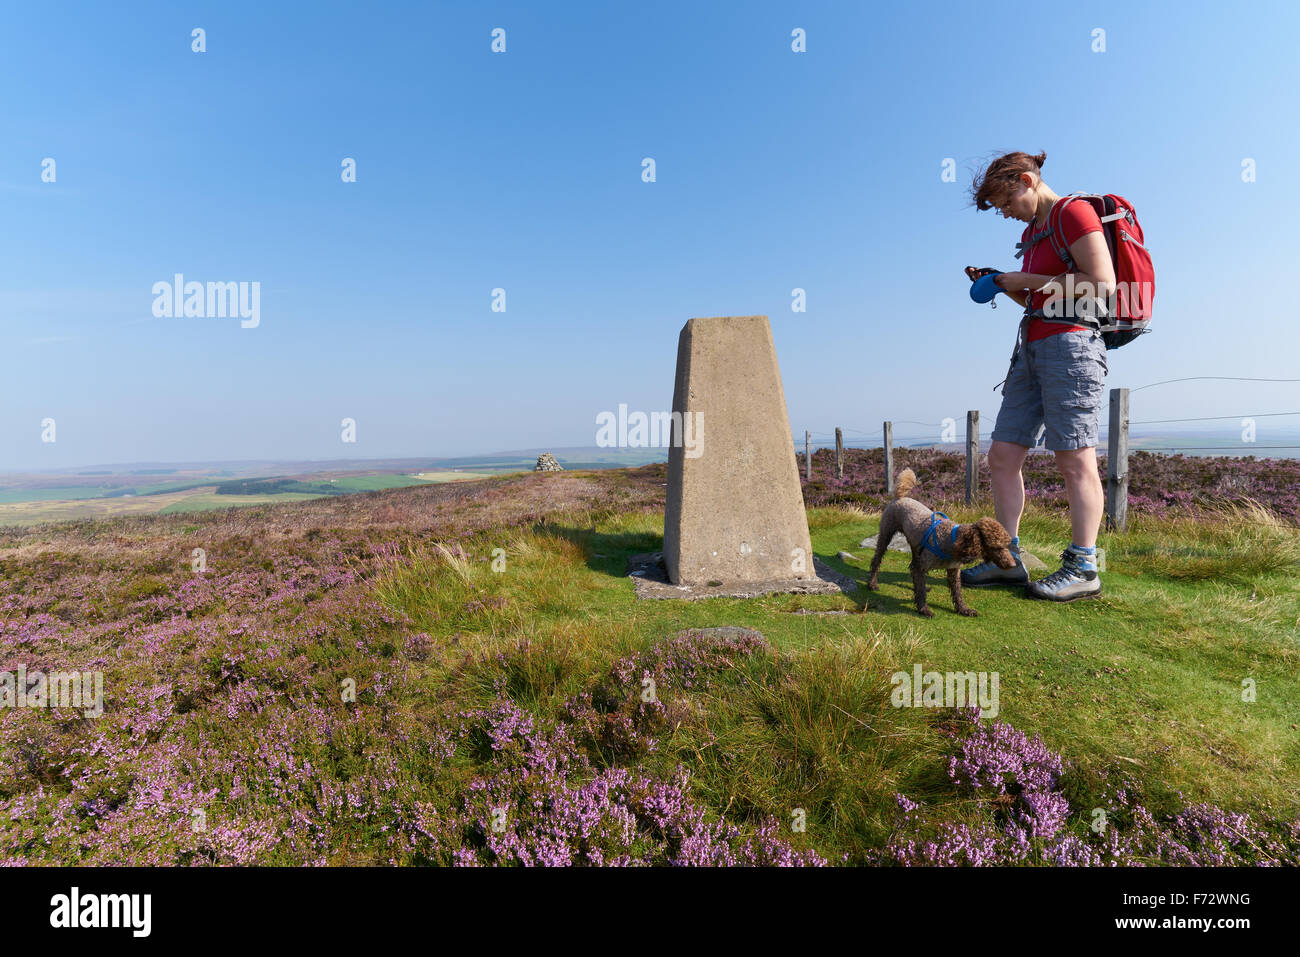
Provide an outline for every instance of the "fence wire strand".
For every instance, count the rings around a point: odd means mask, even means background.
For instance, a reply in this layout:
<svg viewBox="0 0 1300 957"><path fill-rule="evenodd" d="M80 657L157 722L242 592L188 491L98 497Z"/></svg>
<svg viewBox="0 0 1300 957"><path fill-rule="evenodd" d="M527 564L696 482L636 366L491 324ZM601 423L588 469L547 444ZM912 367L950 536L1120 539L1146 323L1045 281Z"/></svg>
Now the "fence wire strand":
<svg viewBox="0 0 1300 957"><path fill-rule="evenodd" d="M1300 382L1300 379L1288 378L1268 378L1221 376L1194 376L1165 380L1130 389L1130 393L1161 385L1189 381L1215 380L1261 382L1274 382L1295 383Z"/></svg>

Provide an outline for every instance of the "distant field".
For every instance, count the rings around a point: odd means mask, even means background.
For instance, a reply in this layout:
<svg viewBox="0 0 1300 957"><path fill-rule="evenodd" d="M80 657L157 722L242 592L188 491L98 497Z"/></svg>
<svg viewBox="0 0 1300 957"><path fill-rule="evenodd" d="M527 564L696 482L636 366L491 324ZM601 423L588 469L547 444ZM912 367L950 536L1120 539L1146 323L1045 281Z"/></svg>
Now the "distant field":
<svg viewBox="0 0 1300 957"><path fill-rule="evenodd" d="M344 487L359 491L369 491L411 486L432 482L460 481L484 478L488 472L441 471L427 471L413 475L389 475L357 476L338 479L335 484L339 487Z"/></svg>
<svg viewBox="0 0 1300 957"><path fill-rule="evenodd" d="M488 472L430 471L416 474L318 475L300 476L293 491L245 494L216 494L216 486L211 480L205 484L194 481L158 483L136 487L93 485L0 488L0 526L15 526L49 522L148 514L170 514L308 500L326 496L383 490L428 484L476 480L488 477Z"/></svg>
<svg viewBox="0 0 1300 957"><path fill-rule="evenodd" d="M69 486L31 489L17 488L0 489L0 504L25 503L44 501L60 501L89 499L103 496L108 489L100 487L73 487Z"/></svg>
<svg viewBox="0 0 1300 957"><path fill-rule="evenodd" d="M88 498L51 501L45 500L0 504L0 526L28 525L43 522L62 521L91 518L103 518L130 515L155 514L213 488L208 486L190 490L143 496L123 496L108 498ZM252 502L241 502L237 497L230 497L233 504L256 504Z"/></svg>

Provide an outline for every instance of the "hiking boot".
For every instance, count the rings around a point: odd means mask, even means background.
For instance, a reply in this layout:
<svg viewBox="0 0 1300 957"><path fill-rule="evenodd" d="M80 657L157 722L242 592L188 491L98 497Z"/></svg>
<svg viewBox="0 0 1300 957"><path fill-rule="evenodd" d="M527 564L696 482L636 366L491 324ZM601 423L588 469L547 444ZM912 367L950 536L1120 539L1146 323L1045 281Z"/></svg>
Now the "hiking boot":
<svg viewBox="0 0 1300 957"><path fill-rule="evenodd" d="M1026 594L1031 597L1063 602L1100 596L1102 590L1094 555L1077 552L1068 547L1062 554L1062 568L1026 585Z"/></svg>
<svg viewBox="0 0 1300 957"><path fill-rule="evenodd" d="M1028 584L1029 580L1028 572L1020 556L1019 540L1016 536L1008 547L1016 562L1014 567L1006 569L998 567L995 563L987 561L960 572L960 579L962 587L985 587L1001 585L1023 586Z"/></svg>

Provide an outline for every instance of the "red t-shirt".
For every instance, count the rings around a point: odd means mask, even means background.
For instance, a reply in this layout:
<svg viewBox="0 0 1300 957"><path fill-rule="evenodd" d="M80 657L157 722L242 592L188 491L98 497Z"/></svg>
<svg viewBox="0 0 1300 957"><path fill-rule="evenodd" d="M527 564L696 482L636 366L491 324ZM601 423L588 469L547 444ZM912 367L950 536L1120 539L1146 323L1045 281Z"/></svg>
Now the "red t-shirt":
<svg viewBox="0 0 1300 957"><path fill-rule="evenodd" d="M1074 200L1065 207L1060 217L1061 227L1068 248L1082 236L1103 229L1099 218L1091 203L1085 200ZM1021 270L1028 273L1041 274L1056 277L1068 268L1055 253L1050 238L1044 237L1035 244L1025 256ZM1068 325L1058 322L1051 322L1035 317L1030 319L1026 332L1026 341L1035 341L1057 333L1090 328L1080 325ZM1034 233L1046 227L1032 221L1022 233L1022 242L1026 242ZM1047 297L1047 293L1032 293L1030 303L1032 310L1041 308Z"/></svg>

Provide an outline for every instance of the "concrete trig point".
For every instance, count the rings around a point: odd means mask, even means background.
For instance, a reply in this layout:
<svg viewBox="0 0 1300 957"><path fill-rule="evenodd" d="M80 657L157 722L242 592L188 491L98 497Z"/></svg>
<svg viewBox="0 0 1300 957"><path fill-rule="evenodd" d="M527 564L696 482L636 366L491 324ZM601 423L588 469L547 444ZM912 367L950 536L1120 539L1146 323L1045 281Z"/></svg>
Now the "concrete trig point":
<svg viewBox="0 0 1300 957"><path fill-rule="evenodd" d="M673 402L673 434L669 452L663 562L672 585L771 583L771 591L817 579L792 436L770 325L766 316L691 318L680 332Z"/></svg>

